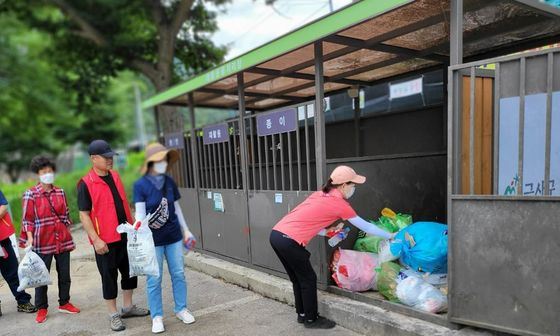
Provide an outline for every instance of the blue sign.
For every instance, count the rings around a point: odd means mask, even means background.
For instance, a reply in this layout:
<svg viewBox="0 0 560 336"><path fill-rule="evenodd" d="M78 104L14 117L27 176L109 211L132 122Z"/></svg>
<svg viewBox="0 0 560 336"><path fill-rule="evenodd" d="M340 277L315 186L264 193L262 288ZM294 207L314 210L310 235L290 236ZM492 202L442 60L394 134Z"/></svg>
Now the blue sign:
<svg viewBox="0 0 560 336"><path fill-rule="evenodd" d="M296 130L297 126L296 108L289 108L291 109L277 111L261 115L257 115L257 132L258 136L263 136L290 132Z"/></svg>
<svg viewBox="0 0 560 336"><path fill-rule="evenodd" d="M173 133L165 134L165 146L168 148L184 149L185 145L183 133L181 132L176 132L178 133Z"/></svg>
<svg viewBox="0 0 560 336"><path fill-rule="evenodd" d="M226 123L219 124L210 126L203 128L203 144L207 145L212 144L220 143L229 141L229 137L228 126Z"/></svg>

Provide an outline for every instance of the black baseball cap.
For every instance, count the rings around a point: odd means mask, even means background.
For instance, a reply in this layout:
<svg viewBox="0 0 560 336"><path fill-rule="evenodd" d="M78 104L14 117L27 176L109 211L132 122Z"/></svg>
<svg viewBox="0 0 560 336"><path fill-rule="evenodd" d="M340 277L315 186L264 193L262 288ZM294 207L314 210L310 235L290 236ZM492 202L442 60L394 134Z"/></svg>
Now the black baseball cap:
<svg viewBox="0 0 560 336"><path fill-rule="evenodd" d="M109 144L104 140L95 140L90 143L88 147L88 151L89 155L100 155L109 158L113 157L114 155L118 155L118 153L114 152L111 148Z"/></svg>

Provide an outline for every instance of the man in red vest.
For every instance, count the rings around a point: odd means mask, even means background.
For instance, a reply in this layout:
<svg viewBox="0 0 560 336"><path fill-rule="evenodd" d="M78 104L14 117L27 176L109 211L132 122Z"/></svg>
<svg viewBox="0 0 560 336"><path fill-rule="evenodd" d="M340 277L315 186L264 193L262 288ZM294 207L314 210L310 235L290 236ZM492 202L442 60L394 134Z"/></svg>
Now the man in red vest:
<svg viewBox="0 0 560 336"><path fill-rule="evenodd" d="M8 285L17 302L17 312L35 313L38 310L30 303L31 297L26 291L18 292L17 289L19 287L18 268L18 261L10 239L10 235L14 234L14 229L8 210L8 203L2 192L0 190L0 271ZM0 309L0 316L2 315L1 308Z"/></svg>
<svg viewBox="0 0 560 336"><path fill-rule="evenodd" d="M89 145L88 150L92 164L92 169L78 182L78 206L80 213L80 219L94 248L97 266L101 276L103 293L110 315L111 327L112 331L121 331L126 329L122 318L149 315L149 311L132 304L133 289L137 289L137 277L129 277L129 268L126 233L121 236L116 230L118 225L125 222L133 223L132 217L123 184L117 172L113 170L113 158L116 154L105 140L95 140ZM121 275L121 288L123 292L123 307L120 312L117 311L116 300L118 292L118 275L119 271Z"/></svg>

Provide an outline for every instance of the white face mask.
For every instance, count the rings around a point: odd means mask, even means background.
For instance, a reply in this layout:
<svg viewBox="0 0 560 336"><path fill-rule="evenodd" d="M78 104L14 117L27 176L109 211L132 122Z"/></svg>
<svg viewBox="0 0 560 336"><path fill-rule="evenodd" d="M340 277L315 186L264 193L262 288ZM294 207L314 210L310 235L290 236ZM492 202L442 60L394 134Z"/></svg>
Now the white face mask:
<svg viewBox="0 0 560 336"><path fill-rule="evenodd" d="M353 185L351 190L349 192L348 191L346 195L346 199L350 199L353 195L355 191L355 186Z"/></svg>
<svg viewBox="0 0 560 336"><path fill-rule="evenodd" d="M166 173L167 169L168 163L167 161L162 161L154 163L153 167L155 172L159 174L163 174Z"/></svg>
<svg viewBox="0 0 560 336"><path fill-rule="evenodd" d="M41 183L46 184L53 184L54 180L54 173L46 173L44 174L39 176L39 179Z"/></svg>

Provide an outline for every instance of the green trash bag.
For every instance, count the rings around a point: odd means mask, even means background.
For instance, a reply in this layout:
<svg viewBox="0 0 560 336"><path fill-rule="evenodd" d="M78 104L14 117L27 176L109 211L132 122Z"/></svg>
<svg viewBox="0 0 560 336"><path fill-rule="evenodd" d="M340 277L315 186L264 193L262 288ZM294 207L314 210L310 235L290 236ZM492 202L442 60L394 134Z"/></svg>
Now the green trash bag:
<svg viewBox="0 0 560 336"><path fill-rule="evenodd" d="M379 249L379 246L380 242L384 240L383 238L375 236L364 236L366 237L359 238L355 241L354 248L352 249L363 252L378 253Z"/></svg>
<svg viewBox="0 0 560 336"><path fill-rule="evenodd" d="M381 228L391 233L395 233L403 229L412 224L412 216L407 214L396 214L390 209L386 208L381 211L382 216L379 219L375 224Z"/></svg>
<svg viewBox="0 0 560 336"><path fill-rule="evenodd" d="M397 277L402 269L400 265L396 263L392 262L387 262L376 268L377 276L377 286L378 290L384 297L390 301L395 302L400 302L396 294L397 284Z"/></svg>
<svg viewBox="0 0 560 336"><path fill-rule="evenodd" d="M394 220L390 218L385 216L381 216L378 222L376 222L376 225L386 231L392 233L398 232L399 228Z"/></svg>
<svg viewBox="0 0 560 336"><path fill-rule="evenodd" d="M399 231L407 227L412 224L413 220L411 215L405 214L399 214L401 213L397 214L395 220L394 220L399 229Z"/></svg>

